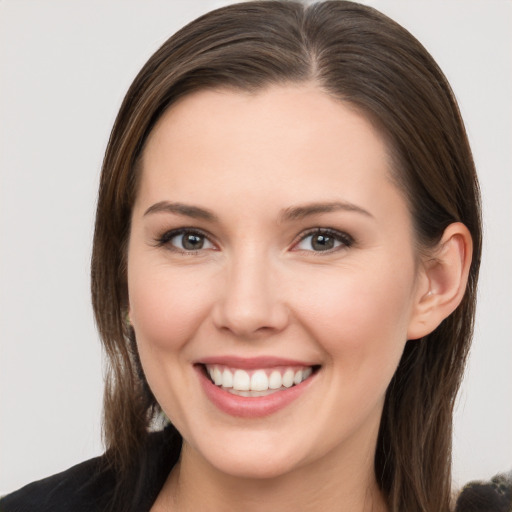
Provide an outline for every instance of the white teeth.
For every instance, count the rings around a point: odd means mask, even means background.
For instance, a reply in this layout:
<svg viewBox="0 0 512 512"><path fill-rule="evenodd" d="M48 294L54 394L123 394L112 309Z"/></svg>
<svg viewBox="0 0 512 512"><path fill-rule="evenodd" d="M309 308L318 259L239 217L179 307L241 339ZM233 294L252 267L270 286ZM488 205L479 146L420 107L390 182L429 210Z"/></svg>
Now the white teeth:
<svg viewBox="0 0 512 512"><path fill-rule="evenodd" d="M268 389L264 391L239 391L232 389L226 389L229 393L240 396L248 397L252 397L267 396L271 394L279 392L279 390L268 390ZM282 388L285 389L287 388Z"/></svg>
<svg viewBox="0 0 512 512"><path fill-rule="evenodd" d="M225 369L222 374L222 381L221 385L226 388L232 388L233 386L233 374L227 369Z"/></svg>
<svg viewBox="0 0 512 512"><path fill-rule="evenodd" d="M282 379L283 386L284 386L288 388L292 386L294 382L294 374L293 370L289 369L285 371L285 372Z"/></svg>
<svg viewBox="0 0 512 512"><path fill-rule="evenodd" d="M282 387L282 378L280 373L276 370L273 370L271 374L269 380L269 388L272 389L278 389Z"/></svg>
<svg viewBox="0 0 512 512"><path fill-rule="evenodd" d="M258 370L252 375L251 380L250 389L253 391L263 391L269 389L269 380L264 370Z"/></svg>
<svg viewBox="0 0 512 512"><path fill-rule="evenodd" d="M218 367L215 367L213 373L213 380L216 385L222 385L223 379L222 373Z"/></svg>
<svg viewBox="0 0 512 512"><path fill-rule="evenodd" d="M242 370L236 370L233 377L233 389L241 391L246 391L250 390L250 386L251 380L249 375L246 371Z"/></svg>
<svg viewBox="0 0 512 512"><path fill-rule="evenodd" d="M207 365L207 371L214 384L231 390L243 396L262 396L271 392L288 388L299 384L308 378L312 373L312 367L307 367L296 370L292 368L288 368L283 372L276 369L271 371L262 369L255 370L252 374L247 371L241 369L231 370L223 366L211 365Z"/></svg>

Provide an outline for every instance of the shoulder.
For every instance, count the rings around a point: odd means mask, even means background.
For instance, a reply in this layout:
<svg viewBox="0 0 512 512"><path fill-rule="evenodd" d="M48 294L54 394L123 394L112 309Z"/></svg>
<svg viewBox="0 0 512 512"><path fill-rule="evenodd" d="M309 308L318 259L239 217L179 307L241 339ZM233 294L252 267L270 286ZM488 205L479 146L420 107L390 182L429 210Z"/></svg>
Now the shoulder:
<svg viewBox="0 0 512 512"><path fill-rule="evenodd" d="M88 460L65 471L30 484L0 499L0 512L103 512L110 509L137 512L149 510L161 489L170 471L178 460L181 449L181 437L172 425L168 425L163 431L148 433L143 447L135 453L133 468L122 477L108 465L106 455Z"/></svg>
<svg viewBox="0 0 512 512"><path fill-rule="evenodd" d="M106 465L103 457L98 457L79 464L67 470L47 478L31 483L12 493L0 499L0 512L66 512L70 511L77 512L90 512L99 511L103 509L107 500L114 488L115 480L113 473L106 469Z"/></svg>
<svg viewBox="0 0 512 512"><path fill-rule="evenodd" d="M477 481L469 483L463 488L458 497L456 504L455 512L512 512L512 470L509 473L497 475L487 482Z"/></svg>

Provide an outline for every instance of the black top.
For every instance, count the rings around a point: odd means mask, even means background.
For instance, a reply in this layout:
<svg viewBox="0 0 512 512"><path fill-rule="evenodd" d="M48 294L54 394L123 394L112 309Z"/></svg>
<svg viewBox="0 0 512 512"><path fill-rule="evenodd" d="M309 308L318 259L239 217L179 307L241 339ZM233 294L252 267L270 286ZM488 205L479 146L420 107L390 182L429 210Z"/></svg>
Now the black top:
<svg viewBox="0 0 512 512"><path fill-rule="evenodd" d="M31 483L0 499L0 512L105 512L116 488L116 474L108 465L105 455L88 460L65 471L44 479ZM133 470L127 477L130 479L128 508L123 508L123 512L148 512L155 501L170 471L178 461L181 445L180 436L169 426L164 431L150 434L145 448L141 453Z"/></svg>
<svg viewBox="0 0 512 512"><path fill-rule="evenodd" d="M0 512L104 512L114 492L116 480L115 473L107 467L105 457L103 456L86 461L58 474L30 484L0 499ZM170 471L178 460L180 444L173 433L167 430L151 434L146 448L139 458L139 462L132 475L133 484L130 488L129 508L122 512L148 512L155 501ZM495 477L489 482L475 482L464 487L458 499L455 512L512 512L512 473Z"/></svg>

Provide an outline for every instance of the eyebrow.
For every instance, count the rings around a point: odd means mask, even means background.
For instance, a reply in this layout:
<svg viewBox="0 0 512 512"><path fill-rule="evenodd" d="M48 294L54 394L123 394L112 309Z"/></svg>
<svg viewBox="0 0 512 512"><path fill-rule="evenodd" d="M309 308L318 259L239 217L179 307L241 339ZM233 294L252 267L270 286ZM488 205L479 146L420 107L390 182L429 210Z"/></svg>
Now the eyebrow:
<svg viewBox="0 0 512 512"><path fill-rule="evenodd" d="M373 218L372 214L366 210L352 203L336 201L337 202L319 203L313 203L291 207L284 209L280 216L280 221L283 222L297 220L313 215L338 211L346 211L359 213L368 217ZM144 216L154 213L171 213L186 216L192 218L205 220L213 222L218 221L218 217L209 210L195 206L176 202L161 201L152 205L145 211Z"/></svg>
<svg viewBox="0 0 512 512"><path fill-rule="evenodd" d="M319 203L313 203L286 208L281 215L281 221L299 220L309 216L323 213L327 213L339 211L355 212L371 218L374 218L370 212L352 203L348 202L336 201L337 202Z"/></svg>
<svg viewBox="0 0 512 512"><path fill-rule="evenodd" d="M181 203L162 201L152 205L145 211L144 216L154 213L172 213L192 218L205 220L213 222L218 220L217 216L209 210L194 206Z"/></svg>

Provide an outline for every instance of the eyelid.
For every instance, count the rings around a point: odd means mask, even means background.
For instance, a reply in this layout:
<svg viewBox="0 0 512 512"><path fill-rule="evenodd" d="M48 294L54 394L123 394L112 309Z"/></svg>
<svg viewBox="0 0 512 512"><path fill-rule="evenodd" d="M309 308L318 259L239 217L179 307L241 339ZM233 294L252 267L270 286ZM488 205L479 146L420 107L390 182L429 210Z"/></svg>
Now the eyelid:
<svg viewBox="0 0 512 512"><path fill-rule="evenodd" d="M162 234L155 239L156 245L158 247L166 247L170 250L178 253L187 254L196 254L208 250L212 250L212 248L199 249L195 250L186 250L172 245L170 242L174 237L188 233L203 237L213 246L213 250L217 250L217 245L212 236L204 230L193 227L181 227L164 231Z"/></svg>
<svg viewBox="0 0 512 512"><path fill-rule="evenodd" d="M309 229L297 236L292 245L292 250L309 252L315 254L328 254L351 247L355 242L354 238L346 232L331 228L316 227ZM342 244L334 248L323 251L318 251L302 249L297 248L298 244L300 243L310 236L314 235L316 234L329 235Z"/></svg>
<svg viewBox="0 0 512 512"><path fill-rule="evenodd" d="M307 230L299 234L292 243L291 250L310 252L316 254L331 253L351 247L355 242L354 238L346 232L331 228L316 227ZM186 233L194 234L205 238L213 246L213 250L218 250L218 245L215 241L213 236L207 232L201 229L193 227L180 227L164 231L160 236L155 239L156 247L163 247L168 245L169 250L185 254L196 254L208 250L212 250L212 248L199 249L195 250L185 250L178 247L174 246L169 243L173 238ZM337 247L323 251L318 251L303 249L297 249L298 244L310 236L321 234L330 236L341 244Z"/></svg>

